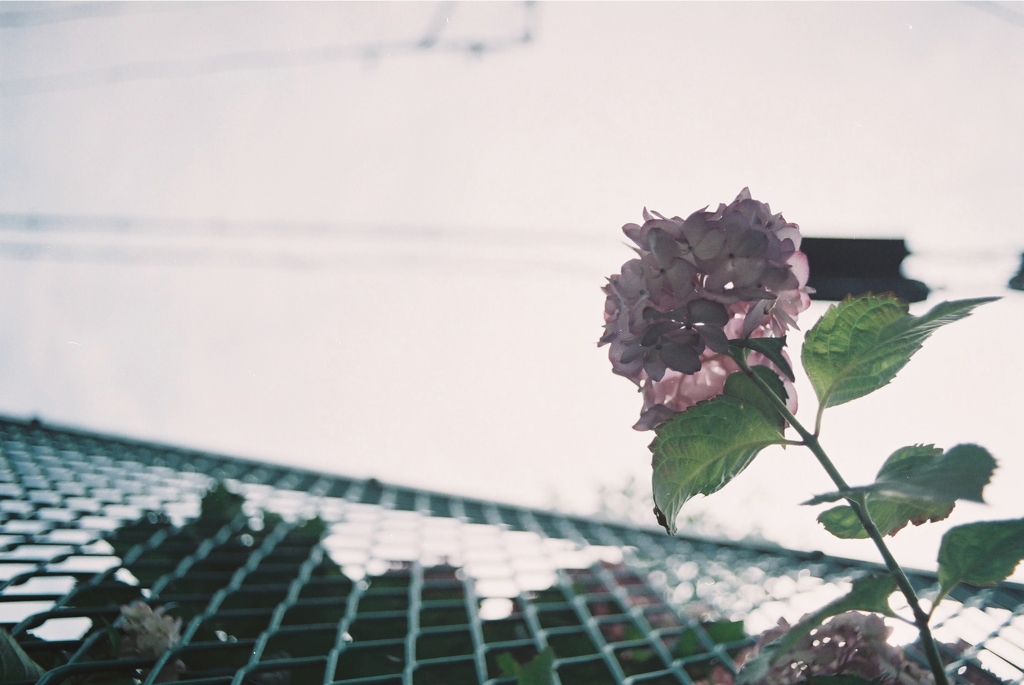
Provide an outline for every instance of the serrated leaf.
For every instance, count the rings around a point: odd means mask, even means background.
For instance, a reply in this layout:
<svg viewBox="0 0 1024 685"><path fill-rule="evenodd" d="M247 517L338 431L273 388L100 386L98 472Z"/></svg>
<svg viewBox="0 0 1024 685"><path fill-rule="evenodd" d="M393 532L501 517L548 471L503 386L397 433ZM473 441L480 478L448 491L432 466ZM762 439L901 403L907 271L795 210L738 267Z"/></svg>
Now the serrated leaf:
<svg viewBox="0 0 1024 685"><path fill-rule="evenodd" d="M831 307L806 335L802 355L802 361L822 408L839 405L868 394L889 383L934 330L941 326L966 317L975 307L999 298L980 298L941 303L921 317L910 316L907 303L890 295L866 295L847 299Z"/></svg>
<svg viewBox="0 0 1024 685"><path fill-rule="evenodd" d="M551 648L548 647L539 653L528 663L521 666L518 675L518 685L553 685L553 674L554 654Z"/></svg>
<svg viewBox="0 0 1024 685"><path fill-rule="evenodd" d="M940 591L934 605L960 582L981 586L995 585L1010 576L1018 564L1024 557L1024 519L989 521L967 524L955 527L945 533L941 542L938 557L938 576Z"/></svg>
<svg viewBox="0 0 1024 685"><path fill-rule="evenodd" d="M982 447L972 444L961 444L955 446L945 453L931 445L921 445L902 448L889 457L877 475L875 485L869 486L874 493L945 502L964 500L983 502L983 489L989 482L996 466L994 458Z"/></svg>
<svg viewBox="0 0 1024 685"><path fill-rule="evenodd" d="M791 381L795 381L795 375L789 362L783 354L786 343L786 336L779 337L757 338L746 339L741 341L730 341L739 347L755 351L763 355L775 364Z"/></svg>
<svg viewBox="0 0 1024 685"><path fill-rule="evenodd" d="M242 513L242 507L245 501L244 497L228 490L225 484L221 481L217 481L213 486L203 497L201 503L201 512L197 523L220 525L230 522L237 516Z"/></svg>
<svg viewBox="0 0 1024 685"><path fill-rule="evenodd" d="M743 621L715 621L700 623L700 627L714 645L742 641L746 636ZM709 650L700 638L696 628L692 627L687 629L679 636L672 654L677 657L687 657L705 653Z"/></svg>
<svg viewBox="0 0 1024 685"><path fill-rule="evenodd" d="M842 505L826 510L818 515L817 520L833 535L842 539L861 539L869 536L853 509L848 505Z"/></svg>
<svg viewBox="0 0 1024 685"><path fill-rule="evenodd" d="M894 616L888 604L888 597L896 590L896 582L891 576L864 577L855 581L849 593L835 600L816 612L804 618L781 637L762 648L755 658L746 661L736 679L737 685L746 685L763 679L776 664L782 661L800 639L822 624L828 618L850 611L861 611L879 613L889 616Z"/></svg>
<svg viewBox="0 0 1024 685"><path fill-rule="evenodd" d="M748 378L737 372L726 381L726 394L701 403L675 416L656 430L657 435L650 447L653 453L653 485L655 505L664 518L662 523L670 534L675 534L675 520L684 503L697 494L709 495L719 490L746 468L756 455L767 446L784 442L780 420L771 420L764 414L766 401L746 397L747 384L757 390Z"/></svg>
<svg viewBox="0 0 1024 685"><path fill-rule="evenodd" d="M726 380L723 391L725 395L734 397L757 408L771 424L776 426L781 433L785 426L785 420L761 389L755 384L753 380L743 373L738 372L730 375ZM773 370L764 366L752 366L751 371L767 384L774 393L784 401L788 398L783 382Z"/></svg>
<svg viewBox="0 0 1024 685"><path fill-rule="evenodd" d="M864 496L869 515L883 535L893 535L911 522L915 525L942 520L950 515L958 499L982 502L982 490L988 483L997 463L987 451L977 445L963 444L954 447L945 453L932 445L917 445L900 448L889 457L878 473L875 483L841 492L832 492L812 498L807 504L815 504L842 499L846 495L856 493ZM824 511L818 518L828 531L840 538L866 538L867 534L852 508L846 505Z"/></svg>
<svg viewBox="0 0 1024 685"><path fill-rule="evenodd" d="M747 637L744 628L744 621L727 621L723 620L706 623L701 625L709 637L715 644L722 644L741 641Z"/></svg>
<svg viewBox="0 0 1024 685"><path fill-rule="evenodd" d="M0 629L0 682L6 682L39 678L46 672L31 659L5 629Z"/></svg>
<svg viewBox="0 0 1024 685"><path fill-rule="evenodd" d="M804 620L814 623L814 628L827 618L849 611L861 611L879 613L888 616L894 616L887 599L897 590L896 582L890 575L870 576L857 579L853 583L849 593L831 602Z"/></svg>
<svg viewBox="0 0 1024 685"><path fill-rule="evenodd" d="M729 643L739 643L747 637L743 621L714 621L700 624L700 629L714 645ZM707 653L709 649L700 636L696 627L689 627L682 633L672 649L672 655L676 658L685 658ZM714 659L694 661L684 666L689 676L696 681L706 678L718 661ZM739 648L733 648L727 652L733 657Z"/></svg>
<svg viewBox="0 0 1024 685"><path fill-rule="evenodd" d="M933 502L924 501L919 505L891 500L877 500L871 499L868 504L869 515L883 536L891 536L903 529L909 522L917 526L930 522L942 521L951 514L955 505L951 503ZM867 533L853 509L846 504L823 511L816 519L832 534L840 539L863 539L868 537Z"/></svg>

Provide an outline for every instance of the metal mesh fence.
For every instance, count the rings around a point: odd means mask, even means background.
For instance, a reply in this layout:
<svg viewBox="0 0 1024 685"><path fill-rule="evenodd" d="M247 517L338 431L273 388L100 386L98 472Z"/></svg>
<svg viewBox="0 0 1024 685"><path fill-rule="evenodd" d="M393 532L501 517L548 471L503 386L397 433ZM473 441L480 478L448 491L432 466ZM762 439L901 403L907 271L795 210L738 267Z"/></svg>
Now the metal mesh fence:
<svg viewBox="0 0 1024 685"><path fill-rule="evenodd" d="M181 683L274 685L314 683L440 685L513 683L498 663L506 653L521 664L548 646L554 651L555 682L561 685L692 683L708 679L712 669L737 670L734 658L781 617L791 622L843 593L852 579L879 569L869 564L751 544L667 536L659 530L468 499L0 418L0 623L47 673L38 683L62 684L155 682L175 676ZM936 636L955 681L963 683L1023 682L1024 672L1024 587L1005 584L985 590L960 587L938 607ZM118 657L119 607L139 598L182 620L182 640L158 660ZM244 498L240 508L217 510L202 497L219 481ZM890 621L909 655L923 662L913 643L916 631L899 621ZM925 597L934 592L934 575L913 572L911 579Z"/></svg>

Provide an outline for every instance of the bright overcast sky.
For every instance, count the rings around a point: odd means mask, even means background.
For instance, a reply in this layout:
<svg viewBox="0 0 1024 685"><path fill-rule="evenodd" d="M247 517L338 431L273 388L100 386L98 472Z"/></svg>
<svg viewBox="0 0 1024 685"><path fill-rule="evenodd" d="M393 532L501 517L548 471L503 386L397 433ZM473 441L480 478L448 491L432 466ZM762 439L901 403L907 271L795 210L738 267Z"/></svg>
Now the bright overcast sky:
<svg viewBox="0 0 1024 685"><path fill-rule="evenodd" d="M907 266L946 297L1004 293L1005 300L940 334L891 388L834 413L823 435L852 481L868 480L886 454L908 442L984 443L1004 465L991 492L997 515L1018 516L1021 356L1008 352L1024 335L1024 298L1003 288L1024 246L1017 201L1024 177L1024 13L1018 4L910 3L591 3L549 4L200 3L107 5L0 3L0 412L526 504L593 508L598 484L649 478L648 435L631 431L640 400L594 345L601 329L602 279L629 257L618 230L645 207L676 215L732 198L744 185L813 235L905 237L921 258ZM765 456L729 489L702 504L757 519L768 538L840 552L794 504L827 487L806 453ZM938 533L901 532L914 552ZM475 42L502 49L473 54L462 48ZM879 411L884 427L865 425ZM413 49L427 35L435 47Z"/></svg>

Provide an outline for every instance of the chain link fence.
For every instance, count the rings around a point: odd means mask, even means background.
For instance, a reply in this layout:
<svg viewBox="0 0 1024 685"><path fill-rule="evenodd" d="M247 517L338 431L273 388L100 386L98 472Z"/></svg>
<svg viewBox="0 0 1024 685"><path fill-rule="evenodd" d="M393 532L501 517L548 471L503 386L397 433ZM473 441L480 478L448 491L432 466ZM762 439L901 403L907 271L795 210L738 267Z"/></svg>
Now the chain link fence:
<svg viewBox="0 0 1024 685"><path fill-rule="evenodd" d="M782 617L791 622L846 592L852 579L881 569L870 564L756 544L669 536L657 529L517 507L29 423L0 418L0 623L46 673L37 683L59 685L177 682L199 685L369 684L386 685L494 685L517 682L502 669L503 659L524 663L548 647L554 652L555 684L689 685L712 677L715 669L736 672L735 658ZM989 589L959 588L938 607L935 633L955 683L1021 683L1024 678L1024 587L1008 583ZM120 607L140 599L181 620L181 641L158 659L126 657L118 651ZM916 630L900 620L886 619L910 657L925 663L914 644ZM934 591L935 575L918 572L910 578L926 599Z"/></svg>

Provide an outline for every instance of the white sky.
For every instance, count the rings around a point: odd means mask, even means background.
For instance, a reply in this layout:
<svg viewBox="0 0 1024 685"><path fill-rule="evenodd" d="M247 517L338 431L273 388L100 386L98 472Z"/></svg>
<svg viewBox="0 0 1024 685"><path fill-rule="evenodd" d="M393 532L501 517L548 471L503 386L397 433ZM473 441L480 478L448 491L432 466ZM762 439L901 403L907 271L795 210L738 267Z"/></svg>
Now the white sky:
<svg viewBox="0 0 1024 685"><path fill-rule="evenodd" d="M961 506L954 519L1021 516L1019 426L1024 361L1013 350L1024 334L1024 296L1004 289L1024 245L1016 200L1024 179L1024 16L1019 5L972 6L952 3L542 4L534 8L535 41L493 53L401 50L444 16L439 40L514 40L529 17L520 4L453 5L389 3L98 5L93 17L74 18L77 5L0 3L0 407L1 412L124 434L531 505L593 509L598 484L649 478L649 435L632 432L640 401L593 344L601 332L602 280L629 257L618 229L646 207L677 215L732 198L745 185L812 235L905 236L919 257L908 261L908 272L941 289L934 300L984 294L1007 295L969 320L941 331L889 389L828 413L824 438L850 482L868 481L886 454L903 444L979 442L1001 461L988 508ZM766 453L725 491L696 504L738 531L752 517L767 537L792 545L871 557L870 549L831 540L796 503L829 487L806 452ZM896 550L920 566L932 558L942 526L899 533ZM321 60L333 46L384 45L378 56ZM47 230L24 230L24 216L70 215ZM283 63L279 68L216 70L218 65ZM803 386L801 415L813 416L813 393ZM109 216L160 221L110 223Z"/></svg>

